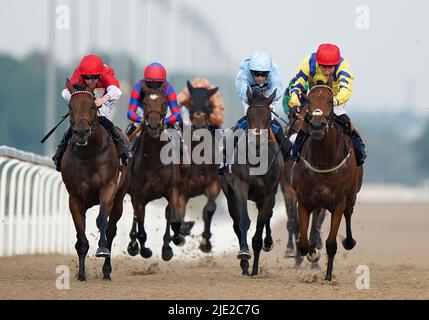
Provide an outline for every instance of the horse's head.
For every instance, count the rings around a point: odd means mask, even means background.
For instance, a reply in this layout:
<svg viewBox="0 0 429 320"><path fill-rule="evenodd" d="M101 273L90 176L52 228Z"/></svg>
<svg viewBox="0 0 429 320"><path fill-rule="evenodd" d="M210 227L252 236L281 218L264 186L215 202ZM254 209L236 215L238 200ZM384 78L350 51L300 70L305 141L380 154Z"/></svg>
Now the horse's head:
<svg viewBox="0 0 429 320"><path fill-rule="evenodd" d="M310 89L308 93L304 98L304 102L301 114L305 115L304 119L308 124L308 132L316 139L322 139L325 133L329 128L329 124L333 118L333 105L332 76L326 84L319 82L315 85L312 81L309 82L310 86Z"/></svg>
<svg viewBox="0 0 429 320"><path fill-rule="evenodd" d="M144 83L140 83L141 88L143 93L141 98L144 106L144 122L143 124L146 130L148 130L149 134L152 138L159 138L164 127L163 123L166 115L167 109L167 101L164 94L164 90L166 86L166 81L158 88L150 88Z"/></svg>
<svg viewBox="0 0 429 320"><path fill-rule="evenodd" d="M253 131L256 135L260 135L260 129L269 129L271 122L271 105L276 96L276 90L268 97L258 94L252 93L248 86L246 93L248 100L247 118L248 124L248 129Z"/></svg>
<svg viewBox="0 0 429 320"><path fill-rule="evenodd" d="M68 106L70 114L70 123L75 141L77 146L86 146L90 137L94 131L97 119L97 113L98 109L95 104L94 99L94 91L96 83L89 87L80 84L72 85L68 78L65 85L71 94L71 98Z"/></svg>
<svg viewBox="0 0 429 320"><path fill-rule="evenodd" d="M210 97L214 95L218 90L218 86L212 89L202 88L194 88L191 83L187 80L187 87L190 93L190 99L187 107L189 108L190 118L192 125L195 129L207 128L209 124L209 119L211 111L212 111L209 105L209 101Z"/></svg>

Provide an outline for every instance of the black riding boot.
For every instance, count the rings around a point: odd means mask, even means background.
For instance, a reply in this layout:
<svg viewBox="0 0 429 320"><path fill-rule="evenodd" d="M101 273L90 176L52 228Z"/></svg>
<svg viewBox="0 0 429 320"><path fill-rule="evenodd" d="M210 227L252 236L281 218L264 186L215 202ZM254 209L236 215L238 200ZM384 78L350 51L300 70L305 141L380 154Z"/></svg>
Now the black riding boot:
<svg viewBox="0 0 429 320"><path fill-rule="evenodd" d="M299 159L299 153L301 150L305 140L306 136L305 132L301 130L300 130L297 135L294 143L292 147L292 159L296 161L300 160Z"/></svg>
<svg viewBox="0 0 429 320"><path fill-rule="evenodd" d="M290 155L291 147L292 149L292 144L288 138L286 137L284 132L280 124L279 123L279 128L275 134L275 136L277 143L278 143L284 159L284 161L287 161Z"/></svg>
<svg viewBox="0 0 429 320"><path fill-rule="evenodd" d="M72 136L72 129L70 126L67 131L64 134L62 139L57 147L56 151L52 159L53 160L55 165L58 172L61 172L61 163L62 157L65 151Z"/></svg>
<svg viewBox="0 0 429 320"><path fill-rule="evenodd" d="M367 156L366 147L358 131L355 128L352 132L351 126L350 119L347 115L348 114L343 114L339 116L334 117L336 118L336 122L340 124L344 129L347 135L348 134L351 138L352 142L355 153L355 155L357 166L361 166L364 162Z"/></svg>
<svg viewBox="0 0 429 320"><path fill-rule="evenodd" d="M121 158L124 165L127 165L128 163L132 158L132 153L129 147L128 147L123 139L122 135L117 131L115 126L114 125L109 119L104 116L99 116L99 121L102 126L107 130L112 137L114 141L118 151L118 156Z"/></svg>

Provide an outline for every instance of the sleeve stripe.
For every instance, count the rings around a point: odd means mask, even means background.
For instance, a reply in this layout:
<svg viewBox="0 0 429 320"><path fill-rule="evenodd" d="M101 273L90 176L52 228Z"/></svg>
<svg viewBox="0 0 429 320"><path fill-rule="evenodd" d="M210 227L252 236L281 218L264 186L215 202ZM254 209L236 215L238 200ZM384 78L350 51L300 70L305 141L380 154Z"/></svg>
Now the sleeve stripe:
<svg viewBox="0 0 429 320"><path fill-rule="evenodd" d="M342 75L347 78L351 78L351 75L345 71L341 71L338 73L338 77Z"/></svg>

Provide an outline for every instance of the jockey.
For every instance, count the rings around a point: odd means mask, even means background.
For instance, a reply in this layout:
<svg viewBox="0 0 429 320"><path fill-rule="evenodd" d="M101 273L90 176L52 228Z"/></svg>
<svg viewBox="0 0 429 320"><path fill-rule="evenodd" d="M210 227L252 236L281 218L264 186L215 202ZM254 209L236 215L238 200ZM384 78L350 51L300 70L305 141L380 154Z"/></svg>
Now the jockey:
<svg viewBox="0 0 429 320"><path fill-rule="evenodd" d="M74 71L70 80L72 85L79 84L89 86L95 82L97 83L94 92L96 97L95 101L95 105L100 108L98 110L99 115L98 118L99 122L109 133L112 137L118 150L118 154L125 166L132 157L132 153L123 139L122 135L119 133L114 125L108 118L111 109L116 101L121 95L120 85L118 80L114 77L114 70L109 66L104 64L100 56L94 55L88 55L83 57L79 65ZM72 136L72 128L69 128L64 135L59 145L53 158L57 171L61 171L61 160L69 141ZM67 88L63 88L62 97L68 102L71 98L71 94ZM101 90L101 94L98 98L97 95Z"/></svg>
<svg viewBox="0 0 429 320"><path fill-rule="evenodd" d="M142 89L139 83L145 83L148 88L155 89L160 88L165 81L166 85L164 91L164 95L166 98L171 114L171 115L165 118L165 126L173 126L181 120L180 110L179 109L174 88L166 79L166 71L163 65L157 62L153 62L146 67L144 73L144 78L135 84L132 90L127 116L134 123L127 132L128 135L135 131L136 127L140 125L144 119L143 116L143 106L141 97L142 93Z"/></svg>
<svg viewBox="0 0 429 320"><path fill-rule="evenodd" d="M276 96L271 107L273 109L277 108L281 101L284 88L277 66L270 56L264 52L255 52L251 57L246 59L241 63L240 68L237 74L235 83L237 91L242 103L244 114L246 114L249 107L246 92L249 86L253 92L257 92L267 97L276 90ZM291 145L290 141L286 138L281 125L276 119L272 118L271 124L271 128L278 143L285 161L290 156ZM235 129L247 129L247 116L245 115L236 124ZM218 173L221 174L226 170L226 166L222 164Z"/></svg>
<svg viewBox="0 0 429 320"><path fill-rule="evenodd" d="M300 100L302 91L309 78L312 78L314 83L320 80L327 84L329 77L333 76L334 110L334 119L344 128L346 133L350 135L355 150L357 165L362 165L366 157L366 153L365 146L356 128L351 124L350 119L347 115L344 107L351 96L354 77L349 69L349 64L347 60L341 57L340 50L336 45L330 44L321 44L316 52L303 59L297 69L297 74L293 80L293 84L290 91L291 95L289 103L289 107L294 109L298 113L300 112L301 102ZM297 136L295 144L292 149L293 158L297 161L299 152L304 142L305 138L304 132L300 131Z"/></svg>

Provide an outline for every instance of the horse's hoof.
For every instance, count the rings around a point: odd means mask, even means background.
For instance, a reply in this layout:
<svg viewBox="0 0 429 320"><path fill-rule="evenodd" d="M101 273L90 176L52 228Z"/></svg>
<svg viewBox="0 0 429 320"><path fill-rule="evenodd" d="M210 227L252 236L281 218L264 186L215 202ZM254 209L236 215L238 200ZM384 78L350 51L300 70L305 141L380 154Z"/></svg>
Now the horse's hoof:
<svg viewBox="0 0 429 320"><path fill-rule="evenodd" d="M211 252L212 248L211 242L210 241L203 238L203 239L200 244L199 248L202 252L207 253Z"/></svg>
<svg viewBox="0 0 429 320"><path fill-rule="evenodd" d="M251 274L252 278L253 277L258 275L258 271L253 271Z"/></svg>
<svg viewBox="0 0 429 320"><path fill-rule="evenodd" d="M173 237L173 243L177 246L182 246L184 245L186 241L185 237L179 234L180 235L174 236Z"/></svg>
<svg viewBox="0 0 429 320"><path fill-rule="evenodd" d="M84 274L79 274L78 276L78 280L83 282L86 281L86 275Z"/></svg>
<svg viewBox="0 0 429 320"><path fill-rule="evenodd" d="M261 248L266 252L267 252L271 251L274 247L274 243L272 242L268 244L266 243L263 244L265 245Z"/></svg>
<svg viewBox="0 0 429 320"><path fill-rule="evenodd" d="M127 251L130 256L136 256L139 252L139 245L137 241L133 242L135 243L131 242L130 242L128 246Z"/></svg>
<svg viewBox="0 0 429 320"><path fill-rule="evenodd" d="M110 257L110 250L104 247L99 247L96 252L95 256L98 257L107 258L105 257Z"/></svg>
<svg viewBox="0 0 429 320"><path fill-rule="evenodd" d="M140 250L140 255L144 258L149 258L152 256L152 252L151 249L144 247L143 246Z"/></svg>
<svg viewBox="0 0 429 320"><path fill-rule="evenodd" d="M103 276L103 281L111 281L111 277L110 274L107 274Z"/></svg>
<svg viewBox="0 0 429 320"><path fill-rule="evenodd" d="M294 258L296 255L296 253L294 249L288 248L287 248L284 254L284 258Z"/></svg>
<svg viewBox="0 0 429 320"><path fill-rule="evenodd" d="M349 238L346 238L342 240L342 244L343 246L346 250L350 250L354 248L356 244L356 242L353 238L350 240L347 239Z"/></svg>
<svg viewBox="0 0 429 320"><path fill-rule="evenodd" d="M247 271L242 271L242 275L250 276L249 272Z"/></svg>
<svg viewBox="0 0 429 320"><path fill-rule="evenodd" d="M193 227L195 223L195 221L187 221L182 223L180 229L180 234L184 236L188 236L191 235L191 230Z"/></svg>
<svg viewBox="0 0 429 320"><path fill-rule="evenodd" d="M332 275L330 275L326 274L325 279L327 281L332 281Z"/></svg>
<svg viewBox="0 0 429 320"><path fill-rule="evenodd" d="M299 269L300 268L302 264L304 259L301 257L296 257L295 262L295 269Z"/></svg>
<svg viewBox="0 0 429 320"><path fill-rule="evenodd" d="M251 258L250 252L248 251L243 250L239 252L237 256L237 259L242 260L250 260Z"/></svg>
<svg viewBox="0 0 429 320"><path fill-rule="evenodd" d="M312 263L315 263L316 262L320 259L321 255L319 250L315 249L314 250L314 251L310 253L310 251L307 255L307 259Z"/></svg>
<svg viewBox="0 0 429 320"><path fill-rule="evenodd" d="M171 247L163 247L162 250L162 258L164 261L168 261L172 259L173 255L173 251Z"/></svg>

